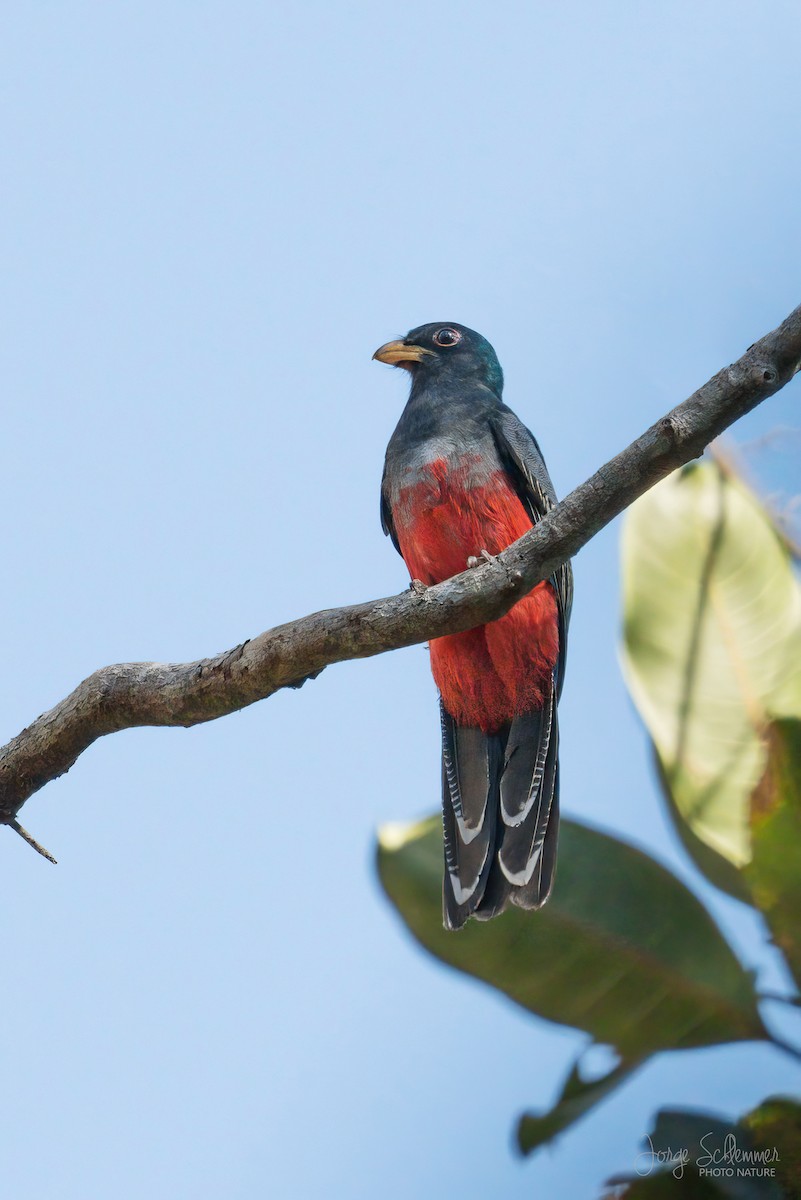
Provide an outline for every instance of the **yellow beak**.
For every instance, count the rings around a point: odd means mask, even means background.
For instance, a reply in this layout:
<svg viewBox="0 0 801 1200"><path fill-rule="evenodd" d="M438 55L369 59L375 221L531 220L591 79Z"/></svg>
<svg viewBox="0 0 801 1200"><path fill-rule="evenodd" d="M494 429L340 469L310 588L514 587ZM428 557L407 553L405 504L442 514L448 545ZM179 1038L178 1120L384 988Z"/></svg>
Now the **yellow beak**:
<svg viewBox="0 0 801 1200"><path fill-rule="evenodd" d="M432 351L418 345L408 344L401 340L395 340L382 345L373 355L373 359L387 364L409 369L416 363L421 362L425 357L433 355Z"/></svg>

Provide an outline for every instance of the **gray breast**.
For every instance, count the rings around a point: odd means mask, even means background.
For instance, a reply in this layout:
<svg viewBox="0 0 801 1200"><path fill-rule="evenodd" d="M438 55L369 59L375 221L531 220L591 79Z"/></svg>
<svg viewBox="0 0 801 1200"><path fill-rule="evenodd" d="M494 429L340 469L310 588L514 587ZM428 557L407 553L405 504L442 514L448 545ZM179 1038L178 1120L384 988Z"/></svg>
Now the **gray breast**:
<svg viewBox="0 0 801 1200"><path fill-rule="evenodd" d="M412 443L404 439L396 446L390 443L387 454L384 486L387 499L394 510L401 502L404 493L420 484L432 485L434 475L432 465L442 463L444 468L436 471L436 478L458 473L460 485L469 488L483 486L501 466L496 445L489 431L480 439L465 437L459 430L452 430Z"/></svg>

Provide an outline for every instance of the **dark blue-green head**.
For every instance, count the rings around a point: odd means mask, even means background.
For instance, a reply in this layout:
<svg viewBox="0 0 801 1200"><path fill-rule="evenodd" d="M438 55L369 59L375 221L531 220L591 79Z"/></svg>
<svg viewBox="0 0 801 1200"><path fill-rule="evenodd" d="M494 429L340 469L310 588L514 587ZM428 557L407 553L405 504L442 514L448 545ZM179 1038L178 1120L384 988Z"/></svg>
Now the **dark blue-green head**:
<svg viewBox="0 0 801 1200"><path fill-rule="evenodd" d="M458 323L434 322L414 328L402 339L390 342L379 348L372 357L376 360L409 370L413 377L413 393L430 383L447 381L457 385L484 384L500 398L503 386L503 373L494 350L488 341L478 333Z"/></svg>

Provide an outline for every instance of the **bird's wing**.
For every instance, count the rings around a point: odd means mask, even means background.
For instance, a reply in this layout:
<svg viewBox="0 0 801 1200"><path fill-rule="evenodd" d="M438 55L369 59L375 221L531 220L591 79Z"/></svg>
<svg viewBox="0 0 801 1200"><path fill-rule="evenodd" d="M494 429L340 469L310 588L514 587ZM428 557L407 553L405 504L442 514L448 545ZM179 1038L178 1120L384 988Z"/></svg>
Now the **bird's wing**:
<svg viewBox="0 0 801 1200"><path fill-rule="evenodd" d="M539 446L535 438L511 410L503 406L491 418L491 425L502 463L513 482L520 497L535 524L556 505L556 495ZM567 647L567 633L573 598L573 575L570 561L561 565L550 579L557 598L559 618L559 656L557 668L557 699L561 692L565 670Z"/></svg>
<svg viewBox="0 0 801 1200"><path fill-rule="evenodd" d="M558 730L557 703L564 677L567 629L572 603L572 572L569 561L550 578L557 600L559 631L559 657L542 707L514 718L505 741L503 767L499 783L499 819L496 837L496 857L481 906L475 915L480 919L503 909L508 902L524 908L538 908L547 901L553 882L559 821ZM536 439L505 405L490 420L502 464L535 524L556 505L556 496Z"/></svg>
<svg viewBox="0 0 801 1200"><path fill-rule="evenodd" d="M380 512L381 524L383 532L390 537L398 553L402 553L400 547L393 519L391 507L387 496L386 481L386 467L384 473L382 480L380 503Z"/></svg>

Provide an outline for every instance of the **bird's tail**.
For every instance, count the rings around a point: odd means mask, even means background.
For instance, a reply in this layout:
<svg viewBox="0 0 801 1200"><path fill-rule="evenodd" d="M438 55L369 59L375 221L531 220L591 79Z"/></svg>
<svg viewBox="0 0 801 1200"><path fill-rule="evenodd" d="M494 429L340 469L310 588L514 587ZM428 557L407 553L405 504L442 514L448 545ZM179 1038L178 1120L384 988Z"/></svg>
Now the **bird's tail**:
<svg viewBox="0 0 801 1200"><path fill-rule="evenodd" d="M443 745L443 823L445 854L443 897L444 924L451 929L460 929L471 915L485 921L503 911L510 903L525 908L542 907L550 893L554 877L559 818L558 733L555 690L552 684L542 708L522 715L496 734L486 734L479 729L459 726L441 705Z"/></svg>

